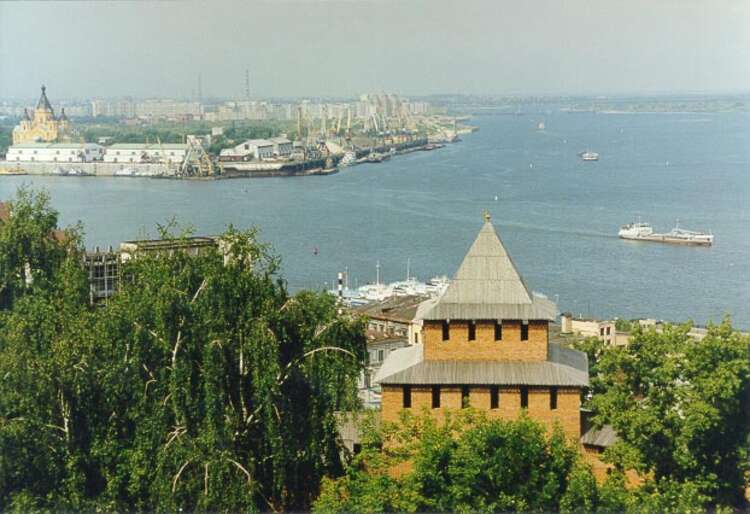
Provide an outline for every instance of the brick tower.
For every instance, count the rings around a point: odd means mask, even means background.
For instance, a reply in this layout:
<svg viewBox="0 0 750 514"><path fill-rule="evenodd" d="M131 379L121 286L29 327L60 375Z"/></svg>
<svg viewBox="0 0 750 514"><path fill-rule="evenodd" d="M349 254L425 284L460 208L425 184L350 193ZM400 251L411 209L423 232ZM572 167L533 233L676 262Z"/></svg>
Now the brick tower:
<svg viewBox="0 0 750 514"><path fill-rule="evenodd" d="M469 406L487 410L490 416L515 420L524 408L530 417L550 427L557 421L572 439L580 440L580 391L588 385L588 362L584 353L549 342L549 323L557 317L554 303L529 291L490 221L489 215L485 215L485 222L444 294L420 305L416 316L423 321L423 343L393 352L389 355L375 379L382 386L382 418L386 421L396 420L401 409L420 410L426 408L438 416L447 409L458 409Z"/></svg>

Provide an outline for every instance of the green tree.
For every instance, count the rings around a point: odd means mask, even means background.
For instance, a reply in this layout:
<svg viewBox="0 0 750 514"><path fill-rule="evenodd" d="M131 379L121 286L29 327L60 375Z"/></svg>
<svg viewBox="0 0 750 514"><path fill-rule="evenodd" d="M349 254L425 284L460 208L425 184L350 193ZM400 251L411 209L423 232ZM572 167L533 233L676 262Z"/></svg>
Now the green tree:
<svg viewBox="0 0 750 514"><path fill-rule="evenodd" d="M596 484L589 468L583 464L575 447L568 443L560 429L548 435L541 425L525 417L509 422L487 419L483 414L472 409L464 409L442 422L435 421L428 413L418 416L405 415L397 425L385 425L380 433L374 436L366 430L363 451L354 458L344 477L326 481L314 509L321 512L446 511L469 512L523 511L593 511L596 507Z"/></svg>
<svg viewBox="0 0 750 514"><path fill-rule="evenodd" d="M56 275L64 263L74 261L80 254L80 227L74 227L64 231L56 229L58 214L50 205L50 200L48 194L23 187L18 190L15 198L7 203L9 215L5 221L0 220L0 311L10 309L17 300L26 293L39 293L49 290L55 280Z"/></svg>
<svg viewBox="0 0 750 514"><path fill-rule="evenodd" d="M750 427L750 338L733 330L728 319L719 325L709 327L707 336L700 341L687 335L691 325L665 327L662 333L635 327L628 347L607 349L599 358L597 375L593 379L595 393L592 404L597 424L612 424L621 440L608 451L609 460L624 468L632 468L652 478L645 487L653 489L651 497L667 503L656 504L678 507L675 501L686 501L694 505L746 507L744 496L750 465L748 458Z"/></svg>
<svg viewBox="0 0 750 514"><path fill-rule="evenodd" d="M81 260L71 257L45 274L49 287L18 296L3 316L0 334L0 510L37 508L59 510L302 510L310 507L323 477L340 474L343 468L334 412L357 407L355 384L365 358L364 326L360 320L340 315L333 296L305 291L291 297L278 273L278 259L257 241L255 232L228 230L219 248L194 257L181 252L139 256L123 268L122 290L106 304L92 308L78 291L82 274ZM47 231L35 228L36 246Z"/></svg>

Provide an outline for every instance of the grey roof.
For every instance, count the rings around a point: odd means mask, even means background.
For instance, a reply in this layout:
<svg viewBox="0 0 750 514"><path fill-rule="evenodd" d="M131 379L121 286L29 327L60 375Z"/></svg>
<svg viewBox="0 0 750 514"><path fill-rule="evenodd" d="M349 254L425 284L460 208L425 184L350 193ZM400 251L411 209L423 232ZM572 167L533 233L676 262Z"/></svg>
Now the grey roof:
<svg viewBox="0 0 750 514"><path fill-rule="evenodd" d="M548 347L548 360L539 362L501 361L424 361L421 344L391 352L376 375L374 381L384 384L436 385L440 384L465 385L517 385L586 387L589 382L587 357L585 353L550 343Z"/></svg>
<svg viewBox="0 0 750 514"><path fill-rule="evenodd" d="M380 381L418 364L423 360L423 345L420 343L390 352L374 377L375 383Z"/></svg>
<svg viewBox="0 0 750 514"><path fill-rule="evenodd" d="M428 298L423 295L407 295L405 296L392 296L380 301L366 304L355 308L356 311L372 319L396 321L406 324L410 323L414 319L415 315L418 311L420 304Z"/></svg>
<svg viewBox="0 0 750 514"><path fill-rule="evenodd" d="M47 97L46 92L46 88L43 84L41 87L41 95L36 107L38 109L43 109L53 111L52 107Z"/></svg>
<svg viewBox="0 0 750 514"><path fill-rule="evenodd" d="M531 294L491 224L488 217L446 291L430 308L421 309L420 313L421 319L432 320L459 319L490 319L555 320L557 308L554 303L543 297Z"/></svg>
<svg viewBox="0 0 750 514"><path fill-rule="evenodd" d="M617 442L619 438L612 426L608 425L603 425L600 429L592 428L587 431L581 438L581 444L606 448Z"/></svg>

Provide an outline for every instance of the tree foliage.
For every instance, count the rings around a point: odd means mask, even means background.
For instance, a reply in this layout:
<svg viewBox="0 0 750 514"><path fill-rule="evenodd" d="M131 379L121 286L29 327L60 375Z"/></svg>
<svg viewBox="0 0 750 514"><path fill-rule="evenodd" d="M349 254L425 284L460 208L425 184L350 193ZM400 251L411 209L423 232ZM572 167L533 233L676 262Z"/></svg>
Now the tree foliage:
<svg viewBox="0 0 750 514"><path fill-rule="evenodd" d="M746 507L744 495L750 469L750 337L733 331L728 319L721 324L709 327L706 337L700 340L687 335L691 325L665 327L662 333L635 327L628 347L607 349L598 356L597 373L593 378L594 397L591 403L597 424L611 424L620 436L620 442L608 450L608 459L622 468L632 468L651 478L646 485L654 492L650 497L666 501L690 499L694 505Z"/></svg>
<svg viewBox="0 0 750 514"><path fill-rule="evenodd" d="M9 217L4 221L0 220L0 311L9 309L24 295L30 293L41 294L50 290L53 286L58 273L64 267L75 261L80 253L80 227L74 227L64 231L57 230L58 213L52 208L47 194L23 187L18 190L16 198L8 202Z"/></svg>
<svg viewBox="0 0 750 514"><path fill-rule="evenodd" d="M592 510L596 507L596 484L590 470L581 460L577 449L568 442L560 429L546 435L544 427L524 416L516 421L489 420L481 413L472 409L463 409L437 422L428 412L416 417L406 413L398 424L386 424L381 430L365 429L363 451L354 458L345 475L337 480L326 480L315 509L320 512L383 512L396 511L419 512L449 512L556 511L562 509L570 512Z"/></svg>
<svg viewBox="0 0 750 514"><path fill-rule="evenodd" d="M309 508L323 476L340 474L342 466L334 412L357 407L355 382L366 356L362 321L339 315L333 296L309 292L290 296L278 274L278 260L257 239L255 232L228 229L219 248L194 257L182 252L138 256L124 267L121 291L105 305L89 307L86 294L72 294L83 275L79 259L71 257L40 275L48 288L17 296L0 318L0 510L52 509L57 510L284 510ZM53 221L33 215L30 219L38 246ZM2 249L2 259L12 262L12 252ZM44 203L33 203L38 214L46 212ZM35 198L21 195L19 203Z"/></svg>

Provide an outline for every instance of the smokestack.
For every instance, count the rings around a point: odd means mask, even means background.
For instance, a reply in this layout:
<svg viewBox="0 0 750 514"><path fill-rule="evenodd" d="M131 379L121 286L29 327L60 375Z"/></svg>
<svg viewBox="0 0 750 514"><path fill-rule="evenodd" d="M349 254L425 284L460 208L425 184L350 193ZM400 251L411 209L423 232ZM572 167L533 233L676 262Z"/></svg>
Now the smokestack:
<svg viewBox="0 0 750 514"><path fill-rule="evenodd" d="M344 301L343 296L344 272L338 272L337 279L337 289L339 306L338 311L339 315L343 314L343 310L341 306L342 306Z"/></svg>

